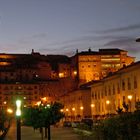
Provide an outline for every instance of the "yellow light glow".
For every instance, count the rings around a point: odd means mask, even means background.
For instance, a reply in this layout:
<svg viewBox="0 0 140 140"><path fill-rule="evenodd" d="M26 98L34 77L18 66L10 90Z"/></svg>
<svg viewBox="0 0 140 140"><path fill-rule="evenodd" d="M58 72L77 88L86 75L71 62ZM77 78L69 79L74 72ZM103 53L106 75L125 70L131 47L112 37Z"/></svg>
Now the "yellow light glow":
<svg viewBox="0 0 140 140"><path fill-rule="evenodd" d="M108 101L107 99L106 104L109 105L110 103L109 99Z"/></svg>
<svg viewBox="0 0 140 140"><path fill-rule="evenodd" d="M8 113L12 114L13 112L13 110L9 108L7 110Z"/></svg>
<svg viewBox="0 0 140 140"><path fill-rule="evenodd" d="M66 110L67 111L69 111L68 107Z"/></svg>
<svg viewBox="0 0 140 140"><path fill-rule="evenodd" d="M60 112L63 112L65 110L61 109Z"/></svg>
<svg viewBox="0 0 140 140"><path fill-rule="evenodd" d="M64 73L59 73L59 77L62 78L64 77Z"/></svg>
<svg viewBox="0 0 140 140"><path fill-rule="evenodd" d="M72 108L72 111L75 111L75 108Z"/></svg>
<svg viewBox="0 0 140 140"><path fill-rule="evenodd" d="M35 104L39 106L41 103L41 101L39 101Z"/></svg>
<svg viewBox="0 0 140 140"><path fill-rule="evenodd" d="M42 101L46 101L47 99L48 98L44 97L40 99L44 100Z"/></svg>
<svg viewBox="0 0 140 140"><path fill-rule="evenodd" d="M96 106L93 104L91 104L92 109L94 107Z"/></svg>
<svg viewBox="0 0 140 140"><path fill-rule="evenodd" d="M80 108L82 111L84 109L82 105Z"/></svg>
<svg viewBox="0 0 140 140"><path fill-rule="evenodd" d="M77 75L77 71L74 71L73 74L76 75Z"/></svg>
<svg viewBox="0 0 140 140"><path fill-rule="evenodd" d="M132 95L128 95L128 99L131 100L132 100Z"/></svg>
<svg viewBox="0 0 140 140"><path fill-rule="evenodd" d="M6 106L7 102L6 101L3 102Z"/></svg>

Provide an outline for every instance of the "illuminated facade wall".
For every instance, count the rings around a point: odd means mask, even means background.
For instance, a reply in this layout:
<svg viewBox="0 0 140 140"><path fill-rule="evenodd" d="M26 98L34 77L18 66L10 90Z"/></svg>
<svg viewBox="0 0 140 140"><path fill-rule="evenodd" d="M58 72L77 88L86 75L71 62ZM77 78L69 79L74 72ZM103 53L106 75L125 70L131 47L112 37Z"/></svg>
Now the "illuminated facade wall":
<svg viewBox="0 0 140 140"><path fill-rule="evenodd" d="M94 107L92 111L92 115L102 115L110 113L112 114L116 114L116 111L118 107L123 108L122 104L124 102L129 105L129 111L134 111L135 109L136 101L137 103L140 99L140 74L139 76L140 68L140 62L136 62L138 63L132 64L132 65L122 69L112 75L105 78L94 84L92 84L91 89L91 103L94 104ZM133 99L129 99L130 96Z"/></svg>
<svg viewBox="0 0 140 140"><path fill-rule="evenodd" d="M135 61L135 58L127 55L127 51L116 49L100 49L99 52L94 52L90 50L85 52L78 53L75 57L77 57L77 62L78 66L77 71L79 78L81 84L84 83L88 82L92 80L97 80L101 79L106 76L111 72L114 72L118 70L124 66L130 65L131 63Z"/></svg>
<svg viewBox="0 0 140 140"><path fill-rule="evenodd" d="M35 105L35 104L39 99L40 101L40 85L38 84L23 84L15 83L11 84L13 83L6 84L8 83L4 84L5 83L1 84L0 85L0 107L14 107L15 105L15 101L18 97L19 98L22 100L24 106L31 106Z"/></svg>
<svg viewBox="0 0 140 140"><path fill-rule="evenodd" d="M90 89L80 89L82 90L77 90L69 93L68 95L61 97L60 101L61 101L63 105L64 103L64 108L63 110L66 116L66 119L73 120L79 120L85 117L90 117L91 115L91 105L90 107L91 100Z"/></svg>
<svg viewBox="0 0 140 140"><path fill-rule="evenodd" d="M80 81L85 81L85 79L87 83L88 82L94 79L95 80L99 80L101 72L101 69L100 56L96 55L81 55L83 56L79 56L78 59L79 73L79 77Z"/></svg>

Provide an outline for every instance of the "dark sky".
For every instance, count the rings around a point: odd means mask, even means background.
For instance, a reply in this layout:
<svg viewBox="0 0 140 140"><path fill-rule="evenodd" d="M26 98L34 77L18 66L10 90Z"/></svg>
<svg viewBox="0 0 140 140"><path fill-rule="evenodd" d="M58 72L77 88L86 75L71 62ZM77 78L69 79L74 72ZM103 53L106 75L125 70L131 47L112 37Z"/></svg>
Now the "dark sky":
<svg viewBox="0 0 140 140"><path fill-rule="evenodd" d="M31 53L31 48L43 54L60 54L73 55L78 48L80 52L81 51L86 51L89 47L93 50L97 50L100 48L118 48L128 50L129 55L135 56L140 61L140 43L135 42L135 38L140 37L140 0L1 0L0 3L0 53Z"/></svg>

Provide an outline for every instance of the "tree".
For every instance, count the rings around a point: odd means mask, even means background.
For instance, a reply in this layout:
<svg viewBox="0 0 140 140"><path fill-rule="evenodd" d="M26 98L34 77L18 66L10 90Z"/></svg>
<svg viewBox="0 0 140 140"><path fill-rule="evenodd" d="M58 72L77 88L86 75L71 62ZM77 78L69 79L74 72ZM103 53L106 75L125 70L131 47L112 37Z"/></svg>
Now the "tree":
<svg viewBox="0 0 140 140"><path fill-rule="evenodd" d="M56 124L56 123L60 121L60 119L64 117L64 114L60 111L63 107L63 105L57 102L52 103L54 104L47 105L49 104L43 105L41 105L38 107L24 108L23 113L23 114L22 118L25 125L32 126L34 129L39 128L42 130L43 127L48 128L48 140L52 139L51 138L50 133L50 125ZM43 140L43 130L42 132L42 140Z"/></svg>

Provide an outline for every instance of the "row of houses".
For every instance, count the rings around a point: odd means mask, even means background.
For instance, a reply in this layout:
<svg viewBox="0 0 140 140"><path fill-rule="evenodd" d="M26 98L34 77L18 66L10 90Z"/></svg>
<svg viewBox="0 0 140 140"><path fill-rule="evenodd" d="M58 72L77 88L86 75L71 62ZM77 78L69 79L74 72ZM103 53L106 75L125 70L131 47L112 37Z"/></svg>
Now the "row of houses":
<svg viewBox="0 0 140 140"><path fill-rule="evenodd" d="M86 117L90 117L105 116L108 114L117 114L117 110L119 109L123 109L123 111L126 111L124 105L128 107L128 111L132 112L136 110L136 108L138 108L137 104L139 103L140 99L140 61L137 62L132 64L126 67L124 67L116 72L115 73L111 73L106 77L100 80L96 81L92 81L87 83L80 86L78 90L75 91L70 93L62 98L61 97L61 101L65 106L65 107L63 111L65 112L68 119L72 117L72 118L76 119L79 115L81 118Z"/></svg>

